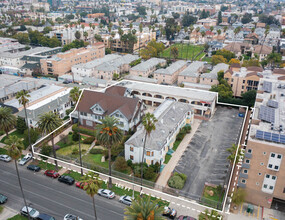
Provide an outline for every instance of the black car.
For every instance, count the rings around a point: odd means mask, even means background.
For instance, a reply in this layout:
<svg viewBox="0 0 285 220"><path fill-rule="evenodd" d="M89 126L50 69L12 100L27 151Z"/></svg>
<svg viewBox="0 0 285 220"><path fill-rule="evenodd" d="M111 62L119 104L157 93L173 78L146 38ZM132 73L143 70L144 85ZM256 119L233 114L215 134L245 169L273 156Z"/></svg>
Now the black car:
<svg viewBox="0 0 285 220"><path fill-rule="evenodd" d="M0 204L2 204L6 203L7 199L8 199L5 195L1 194L0 195Z"/></svg>
<svg viewBox="0 0 285 220"><path fill-rule="evenodd" d="M41 168L38 166L31 164L27 166L28 171L29 170L33 170L32 171L36 172L40 171Z"/></svg>
<svg viewBox="0 0 285 220"><path fill-rule="evenodd" d="M59 181L70 185L74 184L75 180L71 177L66 175L63 175L59 177L58 180Z"/></svg>
<svg viewBox="0 0 285 220"><path fill-rule="evenodd" d="M49 215L45 214L41 213L43 214L41 214L35 219L38 220L55 220L55 218Z"/></svg>

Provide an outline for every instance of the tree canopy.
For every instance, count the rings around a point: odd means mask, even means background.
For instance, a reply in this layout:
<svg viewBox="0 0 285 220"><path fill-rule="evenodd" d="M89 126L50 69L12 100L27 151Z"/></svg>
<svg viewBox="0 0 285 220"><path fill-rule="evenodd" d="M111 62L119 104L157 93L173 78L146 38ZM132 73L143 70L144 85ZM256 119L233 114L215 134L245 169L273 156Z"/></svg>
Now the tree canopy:
<svg viewBox="0 0 285 220"><path fill-rule="evenodd" d="M184 14L182 20L182 25L185 27L187 27L196 23L197 19L197 17L192 16L188 13L190 12L188 12Z"/></svg>

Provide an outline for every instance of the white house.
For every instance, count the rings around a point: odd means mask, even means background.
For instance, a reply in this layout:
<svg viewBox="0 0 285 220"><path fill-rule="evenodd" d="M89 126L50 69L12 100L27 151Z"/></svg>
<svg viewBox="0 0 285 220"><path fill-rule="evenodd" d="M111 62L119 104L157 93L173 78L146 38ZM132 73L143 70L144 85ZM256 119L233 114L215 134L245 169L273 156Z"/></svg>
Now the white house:
<svg viewBox="0 0 285 220"><path fill-rule="evenodd" d="M179 132L186 124L190 125L193 121L194 115L192 107L189 104L178 102L171 100L166 100L154 111L154 115L158 121L155 123L156 129L147 137L146 144L144 161L148 164L155 164L157 161L160 165L164 162L166 153L173 147L173 143L175 142L176 136ZM125 143L125 159L127 160L131 159L133 163L140 163L142 160L143 149L145 133L143 126L139 126L135 134L130 137Z"/></svg>

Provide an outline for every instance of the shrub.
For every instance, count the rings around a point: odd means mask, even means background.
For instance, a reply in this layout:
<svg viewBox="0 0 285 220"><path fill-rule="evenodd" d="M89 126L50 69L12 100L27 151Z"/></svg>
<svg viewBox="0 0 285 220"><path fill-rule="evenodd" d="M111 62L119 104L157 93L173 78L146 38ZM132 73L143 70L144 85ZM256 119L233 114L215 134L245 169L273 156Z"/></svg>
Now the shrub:
<svg viewBox="0 0 285 220"><path fill-rule="evenodd" d="M34 144L38 139L40 135L40 133L39 129L35 128L30 128L30 134L31 140L31 144ZM23 143L25 147L25 149L29 146L29 142L28 129L26 129L24 133L24 139Z"/></svg>
<svg viewBox="0 0 285 220"><path fill-rule="evenodd" d="M73 148L72 150L72 154L75 155L75 154L79 154L79 149L77 148Z"/></svg>
<svg viewBox="0 0 285 220"><path fill-rule="evenodd" d="M66 110L66 116L70 116L69 115L74 109L74 107L71 108Z"/></svg>
<svg viewBox="0 0 285 220"><path fill-rule="evenodd" d="M128 160L127 161L127 165L132 168L133 168L133 164L131 159L130 159Z"/></svg>
<svg viewBox="0 0 285 220"><path fill-rule="evenodd" d="M72 136L72 140L75 141L79 141L79 135L77 131L74 131Z"/></svg>
<svg viewBox="0 0 285 220"><path fill-rule="evenodd" d="M47 156L51 156L50 155L52 151L52 146L46 145L45 145L41 148L40 153ZM41 156L41 157L43 160L47 160L49 158L45 157Z"/></svg>
<svg viewBox="0 0 285 220"><path fill-rule="evenodd" d="M120 156L118 157L117 157L114 165L116 170L120 171L124 171L128 169L129 169L129 168L126 161L124 157Z"/></svg>
<svg viewBox="0 0 285 220"><path fill-rule="evenodd" d="M71 131L67 134L72 135L74 133Z"/></svg>
<svg viewBox="0 0 285 220"><path fill-rule="evenodd" d="M168 181L168 186L172 188L181 189L183 188L187 178L188 177L184 174L175 172L172 177L171 176L169 180Z"/></svg>
<svg viewBox="0 0 285 220"><path fill-rule="evenodd" d="M92 148L89 152L91 154L102 154L103 152L103 150L101 149Z"/></svg>
<svg viewBox="0 0 285 220"><path fill-rule="evenodd" d="M17 118L16 128L19 133L24 134L24 132L27 128L27 126L24 118L18 117Z"/></svg>
<svg viewBox="0 0 285 220"><path fill-rule="evenodd" d="M78 125L76 124L75 123L72 127L72 130L75 131L79 132L80 130L80 133L85 134L91 136L95 136L95 134L94 130L89 129L81 127L78 129Z"/></svg>
<svg viewBox="0 0 285 220"><path fill-rule="evenodd" d="M95 139L94 137L89 137L84 140L83 141L84 144L92 144Z"/></svg>
<svg viewBox="0 0 285 220"><path fill-rule="evenodd" d="M144 172L144 177L146 180L150 180L154 178L156 174L155 173L153 167L149 166L146 170L146 172Z"/></svg>
<svg viewBox="0 0 285 220"><path fill-rule="evenodd" d="M81 151L83 155L84 154L86 153L86 149L82 149Z"/></svg>

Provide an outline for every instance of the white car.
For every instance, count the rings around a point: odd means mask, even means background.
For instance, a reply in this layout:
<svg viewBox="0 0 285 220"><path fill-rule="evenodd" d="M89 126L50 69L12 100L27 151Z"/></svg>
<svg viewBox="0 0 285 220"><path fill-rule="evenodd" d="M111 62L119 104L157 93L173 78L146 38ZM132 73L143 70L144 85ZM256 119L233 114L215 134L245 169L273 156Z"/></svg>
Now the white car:
<svg viewBox="0 0 285 220"><path fill-rule="evenodd" d="M22 213L20 214L26 217L28 217L28 213L29 211L29 214L32 219L36 219L40 214L38 211L28 206L28 212L27 211L27 207L25 206L21 209L20 213Z"/></svg>
<svg viewBox="0 0 285 220"><path fill-rule="evenodd" d="M27 155L22 158L19 162L19 165L23 166L24 165L29 161L32 159L32 155L33 154L29 153Z"/></svg>
<svg viewBox="0 0 285 220"><path fill-rule="evenodd" d="M127 205L131 206L132 202L132 198L129 196L124 195L126 196L121 196L119 200L119 202L120 202Z"/></svg>
<svg viewBox="0 0 285 220"><path fill-rule="evenodd" d="M83 220L83 219L75 215L71 214L67 214L64 216L64 220Z"/></svg>
<svg viewBox="0 0 285 220"><path fill-rule="evenodd" d="M0 155L0 159L1 161L10 162L11 161L11 157L7 155Z"/></svg>
<svg viewBox="0 0 285 220"><path fill-rule="evenodd" d="M99 195L106 198L111 199L115 198L115 193L107 189L99 189L98 191L98 195Z"/></svg>

